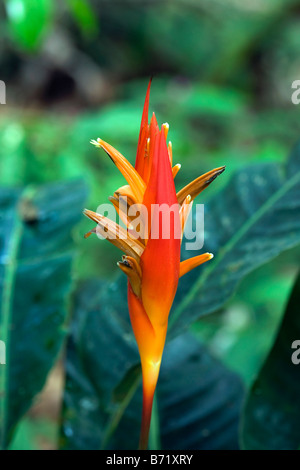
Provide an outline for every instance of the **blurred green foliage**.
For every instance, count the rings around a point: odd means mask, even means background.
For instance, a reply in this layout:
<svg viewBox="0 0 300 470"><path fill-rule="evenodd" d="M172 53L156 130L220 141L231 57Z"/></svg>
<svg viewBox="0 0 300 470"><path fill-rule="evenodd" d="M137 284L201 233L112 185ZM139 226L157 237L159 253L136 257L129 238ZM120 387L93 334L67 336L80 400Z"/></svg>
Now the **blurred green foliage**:
<svg viewBox="0 0 300 470"><path fill-rule="evenodd" d="M82 113L76 117L58 116L54 113L45 113L42 118L34 112L4 114L0 119L0 136L2 144L0 151L0 184L7 186L69 179L82 176L90 186L90 197L87 205L95 211L100 203L108 202L108 197L125 182L104 152L95 148L89 143L92 138L102 137L116 147L133 163L135 156L141 110L146 81L123 85L122 99L115 103L105 105L99 111ZM292 142L296 141L298 134L297 124L298 110L294 107L284 111L285 119L281 120L281 112L264 110L254 114L249 97L236 90L213 86L170 83L165 79L155 79L151 97L151 109L155 110L159 121L170 121L170 138L173 144L174 163L182 163L182 168L176 178L176 187L180 188L193 179L195 174L201 174L213 167L226 165L227 169L220 181L201 196L201 202L206 202L207 198L224 184L236 168L247 162L284 161ZM112 267L119 256L118 250L96 240L85 241L81 235L90 229L89 221L82 221L74 235L80 247L80 277L99 275L112 277L115 271Z"/></svg>
<svg viewBox="0 0 300 470"><path fill-rule="evenodd" d="M291 104L291 82L299 78L300 18L298 0L263 0L240 2L232 0L195 0L167 2L122 1L115 4L109 1L73 0L62 2L47 0L6 0L0 13L1 35L0 79L7 81L8 105L0 110L0 186L21 188L82 177L91 190L86 206L94 210L124 182L105 153L91 146L88 141L99 136L117 148L133 163L135 156L142 105L148 79L154 73L150 108L156 112L159 122L169 121L175 163L180 162L183 166L176 179L176 186L180 188L196 176L214 167L226 165L226 172L199 197L199 202L207 202L227 185L234 172L250 164L273 162L284 163L293 144L299 139L299 109ZM248 387L252 384L274 339L299 263L299 247L288 251L243 279L234 296L212 314L193 324L191 330L194 336L207 344L211 352L242 377ZM72 251L76 255L72 281L80 281L95 278L115 280L117 273L115 263L120 257L118 250L96 238L83 239L83 234L91 228L90 221L82 220L72 231ZM53 427L27 418L21 424L13 447L37 448L37 435L49 433L53 442Z"/></svg>
<svg viewBox="0 0 300 470"><path fill-rule="evenodd" d="M53 15L52 3L51 0L5 0L6 9L8 21L8 31L17 44L26 50L37 50L46 34L52 21Z"/></svg>

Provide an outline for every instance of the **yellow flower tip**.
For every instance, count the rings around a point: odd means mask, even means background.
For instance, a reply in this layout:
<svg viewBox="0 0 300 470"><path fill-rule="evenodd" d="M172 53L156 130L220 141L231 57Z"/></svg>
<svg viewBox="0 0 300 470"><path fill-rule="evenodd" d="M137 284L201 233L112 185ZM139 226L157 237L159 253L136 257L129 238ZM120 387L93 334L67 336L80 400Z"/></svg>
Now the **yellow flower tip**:
<svg viewBox="0 0 300 470"><path fill-rule="evenodd" d="M139 261L140 257L145 249L144 245L138 240L131 238L129 233L123 228L117 224L113 221L102 215L86 209L84 213L86 216L98 224L97 226L96 233L106 238L110 242L125 253Z"/></svg>
<svg viewBox="0 0 300 470"><path fill-rule="evenodd" d="M181 168L181 164L177 164L172 168L172 173L174 179Z"/></svg>
<svg viewBox="0 0 300 470"><path fill-rule="evenodd" d="M214 170L215 173L210 176L207 180L206 182L207 186L209 184L216 179L216 177L223 173L225 170L226 166L221 166L223 167L220 167Z"/></svg>
<svg viewBox="0 0 300 470"><path fill-rule="evenodd" d="M99 142L98 144L97 140L92 139L90 142L91 144L97 147L99 147Z"/></svg>
<svg viewBox="0 0 300 470"><path fill-rule="evenodd" d="M177 199L179 204L182 204L187 195L190 194L193 200L216 179L215 178L221 174L225 169L225 165L214 169L200 176L183 188L177 193Z"/></svg>
<svg viewBox="0 0 300 470"><path fill-rule="evenodd" d="M109 196L108 199L111 203L117 203L118 202L118 198L117 198L114 196Z"/></svg>
<svg viewBox="0 0 300 470"><path fill-rule="evenodd" d="M96 228L95 228L91 230L85 234L84 233L84 237L85 239L89 237L92 233L96 233Z"/></svg>
<svg viewBox="0 0 300 470"><path fill-rule="evenodd" d="M125 263L129 264L131 268L135 270L140 278L142 277L142 271L139 263L136 259L131 257L132 256L124 255L122 257L122 262Z"/></svg>
<svg viewBox="0 0 300 470"><path fill-rule="evenodd" d="M213 258L213 254L211 253L205 253L200 255L199 255L189 259L185 260L180 263L180 277L181 277L192 270L193 269L208 261Z"/></svg>
<svg viewBox="0 0 300 470"><path fill-rule="evenodd" d="M127 275L133 291L136 296L140 298L141 294L141 269L137 261L133 258L129 256L123 256L121 261L117 262L118 267Z"/></svg>
<svg viewBox="0 0 300 470"><path fill-rule="evenodd" d="M183 206L188 206L189 205L193 202L192 199L191 195L187 195L182 204L180 209L181 211L185 209L185 207Z"/></svg>
<svg viewBox="0 0 300 470"><path fill-rule="evenodd" d="M104 218L102 215L87 209L84 209L83 214L90 219L98 223Z"/></svg>
<svg viewBox="0 0 300 470"><path fill-rule="evenodd" d="M172 143L170 140L168 143L168 152L171 168L172 166Z"/></svg>
<svg viewBox="0 0 300 470"><path fill-rule="evenodd" d="M167 123L163 123L162 126L163 132L164 130L165 139L167 139L167 137L169 129L169 124Z"/></svg>
<svg viewBox="0 0 300 470"><path fill-rule="evenodd" d="M97 138L95 145L99 148L101 148L108 153L110 157L112 157L111 156L108 149L112 149L115 150L110 145L100 138Z"/></svg>
<svg viewBox="0 0 300 470"><path fill-rule="evenodd" d="M109 154L109 149L112 148L112 147L103 140L100 138L95 139L97 140L93 139L89 142L98 148L102 148L104 150ZM109 155L110 157L112 156L110 155Z"/></svg>
<svg viewBox="0 0 300 470"><path fill-rule="evenodd" d="M137 200L141 200L142 202L146 186L142 178L136 170L122 154L109 144L98 137L96 145L104 150L125 178Z"/></svg>

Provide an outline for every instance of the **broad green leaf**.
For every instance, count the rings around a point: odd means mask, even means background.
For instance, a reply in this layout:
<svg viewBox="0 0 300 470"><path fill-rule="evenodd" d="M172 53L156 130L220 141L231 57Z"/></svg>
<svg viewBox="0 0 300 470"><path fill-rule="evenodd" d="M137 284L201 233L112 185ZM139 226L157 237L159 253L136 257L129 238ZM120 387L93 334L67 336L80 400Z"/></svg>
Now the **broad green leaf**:
<svg viewBox="0 0 300 470"><path fill-rule="evenodd" d="M5 0L6 10L9 23L9 27L11 34L20 46L28 50L35 50L40 44L52 21L52 14L53 4L51 0Z"/></svg>
<svg viewBox="0 0 300 470"><path fill-rule="evenodd" d="M216 256L208 263L186 275L179 282L179 287L170 319L170 326L173 330L173 334L178 334L182 329L201 316L217 310L230 298L242 278L257 267L267 262L282 252L299 244L300 240L300 145L298 144L294 149L286 165L267 163L249 166L234 173L226 186L205 205L204 236L204 246L201 251L211 252ZM183 251L183 259L197 255L198 251ZM218 184L219 179L213 183Z"/></svg>
<svg viewBox="0 0 300 470"><path fill-rule="evenodd" d="M66 383L65 387L61 447L71 449L99 449L106 439L106 432L110 433L111 426L120 421L116 417L120 404L116 399L121 382L134 366L140 362L127 311L126 298L119 294L117 286L113 284L107 285L96 280L83 284L77 292L73 302L74 310L72 317L71 332L67 345L66 374ZM126 289L126 280L122 278L120 287L124 293Z"/></svg>
<svg viewBox="0 0 300 470"><path fill-rule="evenodd" d="M16 424L29 407L34 397L43 387L46 377L60 349L65 333L65 324L67 312L67 300L71 285L71 271L73 256L71 231L75 223L79 220L86 193L85 185L80 181L47 185L40 188L28 188L23 191L4 189L0 189L0 339L6 344L6 365L0 365L0 448L6 448L12 437Z"/></svg>
<svg viewBox="0 0 300 470"><path fill-rule="evenodd" d="M64 403L61 447L65 449L136 449L138 444L142 402L141 382L138 352L129 321L125 298L116 290L114 285L109 286L98 281L93 281L83 285L76 297L71 336L68 343L66 366L67 373ZM237 432L243 389L240 380L215 359L191 335L184 335L169 342L165 350L157 391L158 430L159 438L163 449L222 449L237 448L238 444Z"/></svg>
<svg viewBox="0 0 300 470"><path fill-rule="evenodd" d="M185 114L184 118L189 118L192 116L206 116L204 117L213 116L214 118L221 117L219 116L228 118L233 115L236 115L242 111L246 101L245 96L233 90L205 85L197 87L191 91L185 99L181 98L182 113Z"/></svg>
<svg viewBox="0 0 300 470"><path fill-rule="evenodd" d="M300 446L300 404L299 395L300 373L299 355L300 343L300 314L299 310L300 300L300 276L298 276L291 294L284 317L273 346L263 366L248 395L244 410L242 432L242 444L245 449L274 450L297 450Z"/></svg>

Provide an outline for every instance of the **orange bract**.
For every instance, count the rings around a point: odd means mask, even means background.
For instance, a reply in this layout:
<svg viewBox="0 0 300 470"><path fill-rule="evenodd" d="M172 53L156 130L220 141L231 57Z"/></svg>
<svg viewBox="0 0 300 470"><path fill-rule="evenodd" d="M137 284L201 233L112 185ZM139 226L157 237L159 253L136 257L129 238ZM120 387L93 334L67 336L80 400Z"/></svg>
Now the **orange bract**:
<svg viewBox="0 0 300 470"><path fill-rule="evenodd" d="M142 117L136 159L135 168L115 149L101 139L93 140L94 145L104 149L125 178L128 184L118 189L110 199L127 229L123 228L101 215L85 209L85 215L97 223L97 228L92 229L86 236L96 232L106 235L107 239L126 254L118 265L128 277L128 307L133 330L138 346L141 360L143 379L143 406L140 443L140 449L147 448L153 398L159 373L167 330L168 318L177 288L179 278L187 272L212 258L212 254L208 253L180 262L181 240L188 215L195 197L211 183L217 176L223 172L225 167L215 169L201 176L176 193L174 179L180 168L179 164L172 167L172 144L166 142L169 126L166 122L159 128L154 113L149 124L148 119L148 112L151 80L147 92ZM128 209L135 204L147 209L141 220L142 229L140 237L133 237L131 224L134 218L128 215ZM162 235L159 215L154 219L152 209L163 205L170 209L169 232L167 238Z"/></svg>

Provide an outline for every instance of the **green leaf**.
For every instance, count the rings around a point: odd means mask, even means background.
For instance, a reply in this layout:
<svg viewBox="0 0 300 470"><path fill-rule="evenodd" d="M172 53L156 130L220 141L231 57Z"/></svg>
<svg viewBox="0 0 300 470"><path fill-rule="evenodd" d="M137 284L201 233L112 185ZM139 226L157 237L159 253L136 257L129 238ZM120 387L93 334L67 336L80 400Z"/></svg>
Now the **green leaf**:
<svg viewBox="0 0 300 470"><path fill-rule="evenodd" d="M52 11L53 3L49 0L5 0L7 15L9 22L9 28L12 36L20 46L30 51L37 49L45 35L52 21Z"/></svg>
<svg viewBox="0 0 300 470"><path fill-rule="evenodd" d="M242 444L245 449L276 450L298 450L300 445L300 430L299 369L300 323L299 307L300 303L300 276L298 276L291 294L282 323L273 346L257 378L252 386L246 401L243 417L242 434Z"/></svg>
<svg viewBox="0 0 300 470"><path fill-rule="evenodd" d="M170 325L173 334L178 334L193 321L203 315L216 311L230 298L241 279L254 269L270 260L282 252L299 244L300 240L300 143L294 149L286 165L267 163L249 166L234 173L226 186L205 205L205 219L204 223L205 237L203 251L211 252L215 255L214 259L180 279L179 286L170 320ZM196 255L200 252L183 250L183 259ZM219 179L213 183L218 184Z"/></svg>
<svg viewBox="0 0 300 470"><path fill-rule="evenodd" d="M192 116L206 116L204 117L213 116L215 119L220 116L228 118L233 115L237 115L242 111L246 101L245 96L234 90L206 85L202 85L194 88L186 97L182 98L180 104L182 107L182 114L185 114L185 118L189 118Z"/></svg>
<svg viewBox="0 0 300 470"><path fill-rule="evenodd" d="M116 285L112 284L108 285L94 280L83 284L77 292L73 302L74 310L72 317L71 330L67 348L66 371L62 432L60 447L70 449L99 449L106 440L120 420L118 416L120 404L115 397L119 395L118 390L123 389L122 393L125 398L124 387L120 387L121 382L125 383L125 378L132 374L132 367L140 362L127 311L126 298L116 294ZM126 279L121 279L122 291L126 292ZM129 395L132 384L129 380L128 389Z"/></svg>
<svg viewBox="0 0 300 470"><path fill-rule="evenodd" d="M88 36L95 35L98 31L98 24L95 13L93 10L91 5L88 0L67 0L68 5L71 13L75 19L81 30L84 35Z"/></svg>
<svg viewBox="0 0 300 470"><path fill-rule="evenodd" d="M0 448L6 448L12 438L13 432L18 421L30 406L33 398L43 387L46 377L60 349L65 333L65 324L67 312L67 297L71 287L72 245L71 230L81 215L81 211L86 194L86 188L80 180L68 183L48 185L40 188L29 188L23 191L6 189L0 189L0 338L6 345L6 365L0 365Z"/></svg>
<svg viewBox="0 0 300 470"><path fill-rule="evenodd" d="M74 302L75 308L72 325L72 333L68 343L66 366L67 373L64 400L63 421L61 447L65 449L136 449L138 444L142 402L141 382L138 352L129 321L125 297L115 291L115 285L107 285L95 280L84 284L78 292ZM158 432L162 447L168 449L229 449L238 447L238 422L243 390L240 380L215 359L190 335L184 335L172 341L166 346L157 390Z"/></svg>

